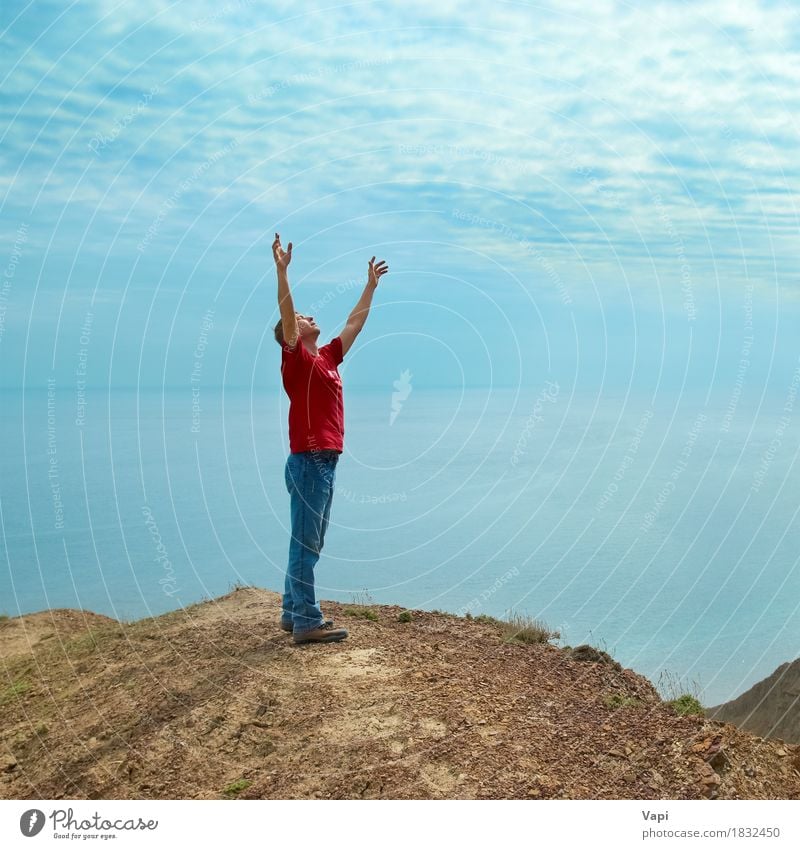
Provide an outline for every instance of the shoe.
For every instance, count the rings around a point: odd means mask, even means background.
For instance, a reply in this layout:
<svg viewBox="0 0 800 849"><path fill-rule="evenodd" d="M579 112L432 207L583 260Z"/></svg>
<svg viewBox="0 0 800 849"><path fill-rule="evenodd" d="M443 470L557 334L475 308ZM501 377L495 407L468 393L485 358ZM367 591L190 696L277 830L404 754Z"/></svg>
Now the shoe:
<svg viewBox="0 0 800 849"><path fill-rule="evenodd" d="M281 630L288 632L293 632L293 623L286 623L281 620L280 626ZM325 620L324 624L328 624L332 625L334 620Z"/></svg>
<svg viewBox="0 0 800 849"><path fill-rule="evenodd" d="M318 628L303 632L295 632L293 636L294 643L299 644L310 642L335 642L345 639L348 635L347 630L342 628L334 628L332 620L325 620Z"/></svg>

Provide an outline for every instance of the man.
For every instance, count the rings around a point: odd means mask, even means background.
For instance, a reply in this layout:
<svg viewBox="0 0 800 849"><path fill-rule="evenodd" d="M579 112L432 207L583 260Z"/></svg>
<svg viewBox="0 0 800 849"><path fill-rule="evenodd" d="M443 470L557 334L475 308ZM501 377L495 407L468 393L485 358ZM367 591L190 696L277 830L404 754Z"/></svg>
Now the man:
<svg viewBox="0 0 800 849"><path fill-rule="evenodd" d="M278 280L278 301L281 318L274 330L276 340L282 347L282 382L290 400L289 419L290 453L285 466L285 483L291 498L291 538L282 607L281 629L292 632L294 643L333 642L347 638L346 628L334 628L333 620L325 620L315 599L314 568L319 558L328 524L334 488L336 467L343 448L344 424L342 384L337 367L364 326L378 281L389 270L383 259L376 264L374 255L370 261L366 286L340 334L322 347L316 347L321 330L312 318L295 311L286 272L292 256L292 242L284 252L277 232L272 246Z"/></svg>

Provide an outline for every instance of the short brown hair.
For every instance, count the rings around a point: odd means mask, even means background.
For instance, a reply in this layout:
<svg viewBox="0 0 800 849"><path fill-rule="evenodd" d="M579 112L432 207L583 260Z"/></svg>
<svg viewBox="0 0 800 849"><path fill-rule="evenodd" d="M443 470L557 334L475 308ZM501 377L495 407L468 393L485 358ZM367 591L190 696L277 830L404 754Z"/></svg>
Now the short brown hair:
<svg viewBox="0 0 800 849"><path fill-rule="evenodd" d="M284 342L282 319L276 323L274 330L274 335L277 342L283 348Z"/></svg>

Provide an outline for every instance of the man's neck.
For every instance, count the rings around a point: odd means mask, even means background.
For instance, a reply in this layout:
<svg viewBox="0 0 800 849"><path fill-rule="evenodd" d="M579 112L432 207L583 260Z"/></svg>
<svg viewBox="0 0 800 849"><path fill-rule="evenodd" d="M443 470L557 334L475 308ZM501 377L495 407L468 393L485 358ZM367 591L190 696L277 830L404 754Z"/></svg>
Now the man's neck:
<svg viewBox="0 0 800 849"><path fill-rule="evenodd" d="M304 344L306 348L312 356L318 356L318 348L316 343L316 339L310 339L306 340L301 338L301 344Z"/></svg>

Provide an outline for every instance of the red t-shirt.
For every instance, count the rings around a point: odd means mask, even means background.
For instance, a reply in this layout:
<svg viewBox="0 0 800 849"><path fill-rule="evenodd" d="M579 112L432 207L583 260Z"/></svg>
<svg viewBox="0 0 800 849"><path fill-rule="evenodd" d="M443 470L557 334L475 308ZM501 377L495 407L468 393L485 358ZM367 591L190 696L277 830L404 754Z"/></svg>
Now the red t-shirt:
<svg viewBox="0 0 800 849"><path fill-rule="evenodd" d="M298 337L293 349L283 344L281 369L283 385L290 399L289 416L289 431L290 453L296 453L314 449L333 449L341 453L343 449L344 423L342 381L337 368L343 359L341 338L337 336L327 344L319 348L317 357L313 356Z"/></svg>

